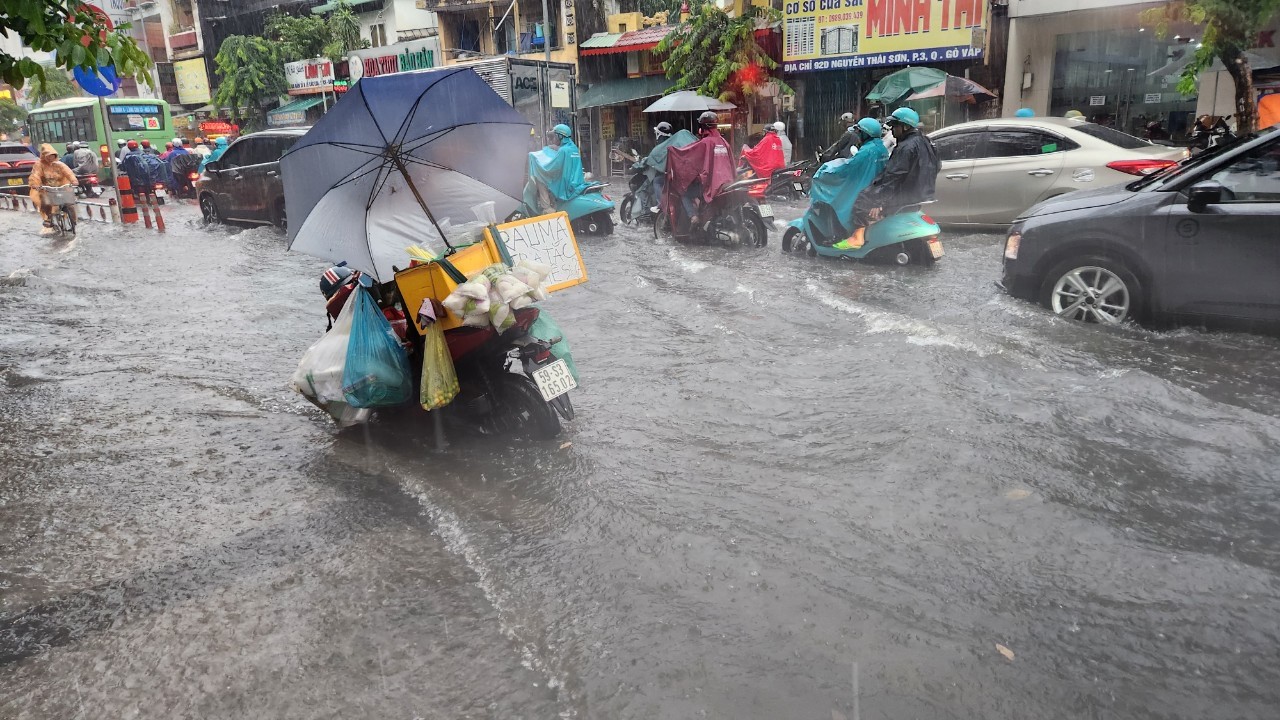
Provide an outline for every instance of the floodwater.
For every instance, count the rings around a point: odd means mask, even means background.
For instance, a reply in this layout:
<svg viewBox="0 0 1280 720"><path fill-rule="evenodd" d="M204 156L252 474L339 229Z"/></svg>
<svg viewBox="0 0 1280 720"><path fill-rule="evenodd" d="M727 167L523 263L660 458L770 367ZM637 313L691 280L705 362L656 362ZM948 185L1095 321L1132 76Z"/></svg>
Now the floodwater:
<svg viewBox="0 0 1280 720"><path fill-rule="evenodd" d="M316 281L326 262L288 252L273 229L204 228L188 206L170 210L167 235L91 224L73 244L36 237L31 215L0 213L0 718L1187 718L1274 718L1280 706L1280 341L1245 335L1074 326L996 291L1001 237L946 235L947 258L933 269L858 266L781 255L776 231L767 250L740 252L662 245L634 228L581 242L592 281L547 303L571 339L584 386L572 396L579 415L553 443L495 443L464 437L433 453L428 423L341 433L287 385L300 355L326 327Z"/></svg>

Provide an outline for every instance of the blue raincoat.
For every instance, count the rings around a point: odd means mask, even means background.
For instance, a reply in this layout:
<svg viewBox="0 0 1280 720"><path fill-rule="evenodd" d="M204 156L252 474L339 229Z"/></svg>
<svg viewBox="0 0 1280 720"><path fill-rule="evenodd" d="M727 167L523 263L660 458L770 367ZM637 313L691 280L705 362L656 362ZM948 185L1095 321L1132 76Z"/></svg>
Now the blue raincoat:
<svg viewBox="0 0 1280 720"><path fill-rule="evenodd" d="M642 162L647 170L654 171L659 175L666 175L667 155L670 147L681 148L696 142L698 138L689 131L683 129L659 142Z"/></svg>
<svg viewBox="0 0 1280 720"><path fill-rule="evenodd" d="M199 170L203 171L206 165L210 162L218 160L225 152L228 146L228 140L224 137L218 137L215 142L215 148L202 162Z"/></svg>
<svg viewBox="0 0 1280 720"><path fill-rule="evenodd" d="M806 233L810 238L821 237L838 240L853 229L854 205L860 193L874 182L886 166L889 156L888 150L881 139L872 139L863 144L853 157L830 161L821 166L813 178L810 191L811 208L805 215ZM818 205L824 205L834 212L815 212ZM840 227L833 227L833 221L839 223Z"/></svg>
<svg viewBox="0 0 1280 720"><path fill-rule="evenodd" d="M580 195L586 186L579 148L569 139L564 139L558 149L547 146L540 151L529 154L529 180L524 189L524 202L529 208L543 209L538 201L537 184L547 189L555 203L562 203Z"/></svg>

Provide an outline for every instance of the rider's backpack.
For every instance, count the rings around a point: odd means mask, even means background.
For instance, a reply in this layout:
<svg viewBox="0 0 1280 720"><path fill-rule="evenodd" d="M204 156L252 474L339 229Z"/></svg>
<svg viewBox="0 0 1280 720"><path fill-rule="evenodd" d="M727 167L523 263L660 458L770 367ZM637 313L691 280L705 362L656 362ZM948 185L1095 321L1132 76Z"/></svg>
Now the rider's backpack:
<svg viewBox="0 0 1280 720"><path fill-rule="evenodd" d="M153 183L160 178L162 161L156 156L148 153L141 153L136 157L140 168L145 171L148 179Z"/></svg>

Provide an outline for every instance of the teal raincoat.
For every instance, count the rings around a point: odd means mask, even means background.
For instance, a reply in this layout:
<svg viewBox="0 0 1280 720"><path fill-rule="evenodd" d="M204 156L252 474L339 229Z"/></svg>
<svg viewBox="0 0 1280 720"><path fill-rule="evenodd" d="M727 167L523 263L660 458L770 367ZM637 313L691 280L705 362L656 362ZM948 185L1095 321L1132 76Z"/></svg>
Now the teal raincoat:
<svg viewBox="0 0 1280 720"><path fill-rule="evenodd" d="M673 147L680 148L697 142L697 137L687 130L682 129L658 143L642 162L651 178L658 175L665 176L666 170L668 148Z"/></svg>
<svg viewBox="0 0 1280 720"><path fill-rule="evenodd" d="M890 154L881 139L871 139L864 143L853 157L833 160L822 165L813 177L810 192L810 206L825 205L834 211L834 219L840 224L839 228L831 227L832 213L810 211L805 214L805 222L812 226L806 234L811 238L818 236L838 240L853 230L854 205L860 193L874 182L886 166Z"/></svg>
<svg viewBox="0 0 1280 720"><path fill-rule="evenodd" d="M558 149L548 146L539 151L529 154L529 180L524 189L524 201L527 206L541 211L551 208L543 208L538 201L538 184L546 189L555 203L562 203L580 195L586 186L580 152L577 146L570 139L565 139Z"/></svg>

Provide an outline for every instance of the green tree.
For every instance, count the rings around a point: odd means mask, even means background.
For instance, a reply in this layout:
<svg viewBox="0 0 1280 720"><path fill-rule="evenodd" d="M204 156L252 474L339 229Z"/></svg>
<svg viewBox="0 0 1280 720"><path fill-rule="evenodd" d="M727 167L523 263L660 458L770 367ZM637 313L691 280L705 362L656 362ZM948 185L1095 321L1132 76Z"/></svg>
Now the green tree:
<svg viewBox="0 0 1280 720"><path fill-rule="evenodd" d="M732 17L712 3L705 3L691 12L690 20L665 37L652 52L659 54L669 53L663 64L667 77L674 82L673 90L693 89L705 96L727 99L737 94L745 96L754 94L762 84L774 79L769 73L778 65L756 42L755 29L758 20L778 21L781 15L776 9L755 7L742 16ZM779 80L782 90L788 94L793 91Z"/></svg>
<svg viewBox="0 0 1280 720"><path fill-rule="evenodd" d="M326 46L332 42L332 35L329 24L323 17L311 14L296 16L280 13L272 16L267 22L265 28L265 37L276 42L283 62L290 62L320 57L324 55Z"/></svg>
<svg viewBox="0 0 1280 720"><path fill-rule="evenodd" d="M40 106L52 100L74 97L80 94L79 88L64 71L57 69L46 69L44 77L35 79L31 100L36 106Z"/></svg>
<svg viewBox="0 0 1280 720"><path fill-rule="evenodd" d="M0 99L0 132L7 134L14 131L18 127L24 124L28 112L11 100Z"/></svg>
<svg viewBox="0 0 1280 720"><path fill-rule="evenodd" d="M359 18L352 11L350 5L345 2L340 2L329 17L328 28L330 35L330 39L324 50L324 55L332 60L337 61L346 56L348 52L367 46L368 42L361 37Z"/></svg>
<svg viewBox="0 0 1280 720"><path fill-rule="evenodd" d="M1178 86L1180 92L1187 97L1196 94L1199 74L1211 66L1215 59L1221 61L1234 82L1237 131L1243 134L1254 130L1258 123L1251 64L1245 52L1257 45L1259 32L1280 9L1280 0L1182 0L1143 12L1144 22L1154 23L1157 34L1164 37L1173 23L1184 22L1204 26L1203 36L1189 64L1184 68Z"/></svg>
<svg viewBox="0 0 1280 720"><path fill-rule="evenodd" d="M240 108L248 108L255 127L265 126L264 104L274 100L288 90L280 50L277 45L261 37L232 35L223 41L215 58L216 73L220 79L218 90L213 100L215 105L229 111L231 116L237 120L241 117Z"/></svg>
<svg viewBox="0 0 1280 720"><path fill-rule="evenodd" d="M54 67L68 71L76 66L91 69L96 66L113 65L120 76L137 77L150 87L153 79L148 71L152 64L149 57L126 32L129 24L120 25L113 31L107 31L103 16L94 13L75 0L5 0L0 15L0 33L10 32L31 50L55 53ZM19 89L32 77L44 80L46 68L29 57L17 57L0 51L0 79Z"/></svg>

